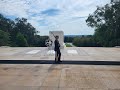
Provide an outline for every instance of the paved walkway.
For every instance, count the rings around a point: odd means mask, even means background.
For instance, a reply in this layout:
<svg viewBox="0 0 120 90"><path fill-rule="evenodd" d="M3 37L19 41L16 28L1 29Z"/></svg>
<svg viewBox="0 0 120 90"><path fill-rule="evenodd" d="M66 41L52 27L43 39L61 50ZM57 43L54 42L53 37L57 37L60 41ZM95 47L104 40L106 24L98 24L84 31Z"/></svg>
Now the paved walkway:
<svg viewBox="0 0 120 90"><path fill-rule="evenodd" d="M119 66L120 60L120 48L76 48L78 47L72 48L65 48L65 50L62 50L62 58L63 62L60 64L55 64L53 60L54 58L54 52L52 51L48 51L47 48L36 48L32 47L34 48L0 48L0 59L4 61L6 61L2 63L8 62L5 64L0 64L0 90L120 90L120 64ZM8 64L9 60L10 60L11 64Z"/></svg>

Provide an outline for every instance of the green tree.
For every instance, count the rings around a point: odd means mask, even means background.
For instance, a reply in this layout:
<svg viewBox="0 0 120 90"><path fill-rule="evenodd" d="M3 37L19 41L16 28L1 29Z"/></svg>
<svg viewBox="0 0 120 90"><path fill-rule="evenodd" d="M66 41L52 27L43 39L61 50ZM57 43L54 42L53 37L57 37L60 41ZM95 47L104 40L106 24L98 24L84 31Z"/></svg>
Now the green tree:
<svg viewBox="0 0 120 90"><path fill-rule="evenodd" d="M46 47L45 42L46 39L47 41L48 37L49 36L45 36L35 35L34 42L34 46L39 47Z"/></svg>
<svg viewBox="0 0 120 90"><path fill-rule="evenodd" d="M16 37L16 42L17 46L22 47L28 46L27 41L24 36L20 33L18 33Z"/></svg>
<svg viewBox="0 0 120 90"><path fill-rule="evenodd" d="M120 1L118 0L119 1L115 0L111 0L111 3L109 4L107 4L103 7L97 7L97 9L93 14L89 15L89 16L86 21L88 26L95 28L95 33L94 35L98 43L99 43L103 46L115 46L120 45L118 42L120 38Z"/></svg>
<svg viewBox="0 0 120 90"><path fill-rule="evenodd" d="M0 15L0 30L2 30L6 32L10 32L8 33L12 32L13 29L15 24L14 21L11 20L6 18L1 14Z"/></svg>
<svg viewBox="0 0 120 90"><path fill-rule="evenodd" d="M29 23L28 24L27 19L23 18L19 19L21 18L17 18L15 21L16 24L14 29L14 33L17 34L19 32L23 34L27 41L29 45L30 46L34 45L34 38L37 33L36 29Z"/></svg>
<svg viewBox="0 0 120 90"><path fill-rule="evenodd" d="M36 29L31 25L32 24L28 22L27 19L23 18L16 18L13 22L13 20L8 19L1 14L0 15L0 30L5 31L3 32L9 33L10 39L10 46L45 46L45 40L49 37L44 36L46 37L43 36L43 37L39 35L37 35L38 31L36 31ZM21 45L20 43L21 41Z"/></svg>
<svg viewBox="0 0 120 90"><path fill-rule="evenodd" d="M9 45L10 41L10 38L9 33L5 32L1 30L0 31L0 46L5 46Z"/></svg>

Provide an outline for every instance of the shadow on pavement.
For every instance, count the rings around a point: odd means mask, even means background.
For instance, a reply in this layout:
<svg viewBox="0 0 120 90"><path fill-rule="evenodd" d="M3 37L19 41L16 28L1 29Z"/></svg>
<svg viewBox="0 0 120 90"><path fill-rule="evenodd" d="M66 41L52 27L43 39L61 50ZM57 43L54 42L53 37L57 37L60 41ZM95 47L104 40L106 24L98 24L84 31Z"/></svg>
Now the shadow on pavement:
<svg viewBox="0 0 120 90"><path fill-rule="evenodd" d="M80 65L120 65L120 61L82 61L84 60L80 61L75 61L69 60L63 61L59 63L55 63L54 60L0 60L0 64L67 64Z"/></svg>

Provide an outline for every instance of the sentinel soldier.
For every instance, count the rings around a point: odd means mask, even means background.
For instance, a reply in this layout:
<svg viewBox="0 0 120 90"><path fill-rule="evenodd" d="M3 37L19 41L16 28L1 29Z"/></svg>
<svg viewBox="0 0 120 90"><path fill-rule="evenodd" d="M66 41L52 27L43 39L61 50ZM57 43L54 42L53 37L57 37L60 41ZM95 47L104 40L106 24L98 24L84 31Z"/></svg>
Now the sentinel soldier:
<svg viewBox="0 0 120 90"><path fill-rule="evenodd" d="M55 54L55 62L63 62L60 60L61 58L60 45L60 44L58 40L59 38L59 36L55 36L55 41L54 42L55 48L54 46Z"/></svg>

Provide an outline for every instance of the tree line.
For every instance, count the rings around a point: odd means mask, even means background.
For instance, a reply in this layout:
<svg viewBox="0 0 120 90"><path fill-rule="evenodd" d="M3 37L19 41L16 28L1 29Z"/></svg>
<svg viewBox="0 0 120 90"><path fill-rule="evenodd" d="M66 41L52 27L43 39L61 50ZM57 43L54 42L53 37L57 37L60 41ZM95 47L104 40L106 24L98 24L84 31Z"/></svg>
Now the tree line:
<svg viewBox="0 0 120 90"><path fill-rule="evenodd" d="M26 18L16 18L14 21L9 19L5 17L1 14L0 15L0 46L6 46L4 45L16 47L18 46L21 47L29 46L33 47L34 46L39 46L44 47L45 45L45 40L49 37L47 36L43 36L37 35L38 31L28 22Z"/></svg>
<svg viewBox="0 0 120 90"><path fill-rule="evenodd" d="M73 41L74 37L68 36L64 36L64 42L67 43L65 42L70 43Z"/></svg>
<svg viewBox="0 0 120 90"><path fill-rule="evenodd" d="M80 37L74 37L73 41L72 42L75 46L80 47L100 47L101 45L95 41L95 39L93 35L88 35L84 36L84 35Z"/></svg>
<svg viewBox="0 0 120 90"><path fill-rule="evenodd" d="M101 45L96 42L94 36L92 35L80 35L78 36L65 36L64 38L64 42L67 43L71 43L76 46L79 47L100 47Z"/></svg>

